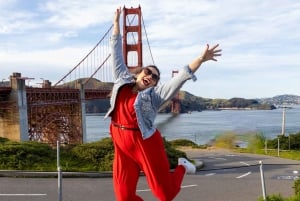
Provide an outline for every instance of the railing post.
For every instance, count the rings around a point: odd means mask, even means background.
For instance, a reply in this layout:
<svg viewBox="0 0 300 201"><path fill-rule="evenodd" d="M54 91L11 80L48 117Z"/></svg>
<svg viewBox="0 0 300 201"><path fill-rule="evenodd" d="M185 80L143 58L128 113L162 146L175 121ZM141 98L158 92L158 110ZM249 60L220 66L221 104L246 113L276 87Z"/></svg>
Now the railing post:
<svg viewBox="0 0 300 201"><path fill-rule="evenodd" d="M278 145L277 154L279 158L280 155L280 140L278 135Z"/></svg>
<svg viewBox="0 0 300 201"><path fill-rule="evenodd" d="M86 123L86 111L85 107L86 109L85 96L85 92L84 85L80 82L79 88L80 92L80 102L81 106L80 104L81 110L81 122L82 132L81 130L82 134L82 143L86 143L87 141Z"/></svg>
<svg viewBox="0 0 300 201"><path fill-rule="evenodd" d="M263 200L266 201L266 194L265 183L264 178L263 165L262 161L259 161L260 165L260 172L261 180L262 190L263 196Z"/></svg>
<svg viewBox="0 0 300 201"><path fill-rule="evenodd" d="M62 201L62 174L60 164L60 141L57 141L57 164L58 180L58 201Z"/></svg>

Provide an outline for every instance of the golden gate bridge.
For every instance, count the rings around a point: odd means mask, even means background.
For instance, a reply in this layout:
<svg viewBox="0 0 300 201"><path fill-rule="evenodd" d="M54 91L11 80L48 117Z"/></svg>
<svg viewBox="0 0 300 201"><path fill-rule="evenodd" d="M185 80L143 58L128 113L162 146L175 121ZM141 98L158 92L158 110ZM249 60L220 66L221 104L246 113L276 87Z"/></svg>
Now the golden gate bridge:
<svg viewBox="0 0 300 201"><path fill-rule="evenodd" d="M100 99L106 99L111 90L112 85L106 84L113 82L112 77L110 56L109 39L111 35L112 25L95 46L90 50L86 56L65 75L55 83L53 84L48 80L43 80L41 87L33 87L27 86L25 82L34 78L22 77L21 73L13 73L10 77L10 81L0 83L0 137L8 138L12 140L21 141L31 140L55 145L57 141L68 144L79 143L86 143L85 104L87 100ZM123 52L124 60L130 71L140 66L148 59L149 64L155 64L153 59L144 23L142 16L141 7L135 8L126 8L124 7L122 11L123 15L123 20L121 24L123 28ZM179 113L179 97L176 95L172 102L172 112ZM176 75L177 71L173 71L172 76ZM142 43L146 40L146 44Z"/></svg>

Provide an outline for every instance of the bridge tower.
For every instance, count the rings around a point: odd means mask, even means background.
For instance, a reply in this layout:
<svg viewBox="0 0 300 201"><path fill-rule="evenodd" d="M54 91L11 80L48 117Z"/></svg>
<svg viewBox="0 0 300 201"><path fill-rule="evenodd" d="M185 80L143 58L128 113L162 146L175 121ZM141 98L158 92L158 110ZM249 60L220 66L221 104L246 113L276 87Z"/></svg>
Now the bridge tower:
<svg viewBox="0 0 300 201"><path fill-rule="evenodd" d="M171 112L174 113L180 113L180 106L179 91L172 100L171 107ZM176 73L177 75L179 71L177 70L173 70L172 73L172 77L176 76Z"/></svg>
<svg viewBox="0 0 300 201"><path fill-rule="evenodd" d="M130 70L143 66L142 55L142 28L141 24L142 24L141 12L141 8L140 6L137 8L123 8L123 54L125 63L129 69ZM131 59L132 58L136 58L136 60L134 61L129 61L129 55Z"/></svg>

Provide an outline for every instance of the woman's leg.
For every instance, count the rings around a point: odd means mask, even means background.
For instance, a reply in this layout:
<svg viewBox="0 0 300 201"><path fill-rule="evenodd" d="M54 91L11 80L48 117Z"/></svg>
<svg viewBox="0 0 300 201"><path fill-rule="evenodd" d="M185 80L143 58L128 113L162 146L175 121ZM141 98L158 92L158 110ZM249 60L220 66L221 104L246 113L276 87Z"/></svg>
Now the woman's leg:
<svg viewBox="0 0 300 201"><path fill-rule="evenodd" d="M140 168L138 165L138 163L133 160L132 151L132 144L134 144L134 140L132 138L132 134L124 133L121 129L111 126L110 128L111 134L114 144L114 150L113 173L113 177L114 189L117 201L144 201L140 197L136 195L136 189L139 176L140 172Z"/></svg>
<svg viewBox="0 0 300 201"><path fill-rule="evenodd" d="M143 201L140 197L136 195L136 189L139 176L140 170L138 166L131 158L126 156L119 148L116 144L115 146L115 155L113 165L113 176L114 190L116 195L117 201Z"/></svg>
<svg viewBox="0 0 300 201"><path fill-rule="evenodd" d="M169 163L163 142L163 140L158 130L157 130L155 134L148 139L144 140L141 138L139 138L139 147L140 149L138 157L142 165L142 168L147 178L150 187L155 195L162 201L169 201L173 200L180 190L182 181L185 173L185 168L181 165L176 168L174 172L170 172L170 167Z"/></svg>

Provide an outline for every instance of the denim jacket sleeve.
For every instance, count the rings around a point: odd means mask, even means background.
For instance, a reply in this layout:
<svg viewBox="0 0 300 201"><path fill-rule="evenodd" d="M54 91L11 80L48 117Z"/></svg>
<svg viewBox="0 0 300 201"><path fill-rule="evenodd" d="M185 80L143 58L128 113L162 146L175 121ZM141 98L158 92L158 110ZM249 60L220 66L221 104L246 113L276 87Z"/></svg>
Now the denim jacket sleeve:
<svg viewBox="0 0 300 201"><path fill-rule="evenodd" d="M160 107L166 102L173 98L187 80L191 79L195 82L197 78L196 77L191 71L188 65L186 65L180 70L178 74L169 81L163 84L156 87L155 90L156 94L160 97L157 97L157 99L161 99L159 101L158 107Z"/></svg>
<svg viewBox="0 0 300 201"><path fill-rule="evenodd" d="M185 66L179 73L168 82L162 85L158 86L154 88L149 88L143 91L139 92L139 93L134 105L140 130L141 130L143 139L146 139L152 136L155 131L154 122L157 114L160 108L164 103L173 98L175 94L179 91L182 85L188 80L192 78L193 80L193 75L188 67L189 66Z"/></svg>
<svg viewBox="0 0 300 201"><path fill-rule="evenodd" d="M130 78L134 77L132 75L125 64L123 56L122 47L121 35L119 34L117 35L112 35L110 39L111 51L112 51L111 55L112 59L112 63L114 79L117 80L121 77L125 77Z"/></svg>
<svg viewBox="0 0 300 201"><path fill-rule="evenodd" d="M112 64L114 79L115 79L114 84L111 95L110 102L110 107L104 118L105 119L110 115L114 108L118 90L123 84L134 82L134 77L129 71L126 65L125 64L122 52L122 46L121 35L119 34L117 35L112 35L110 39L111 54L112 60Z"/></svg>

